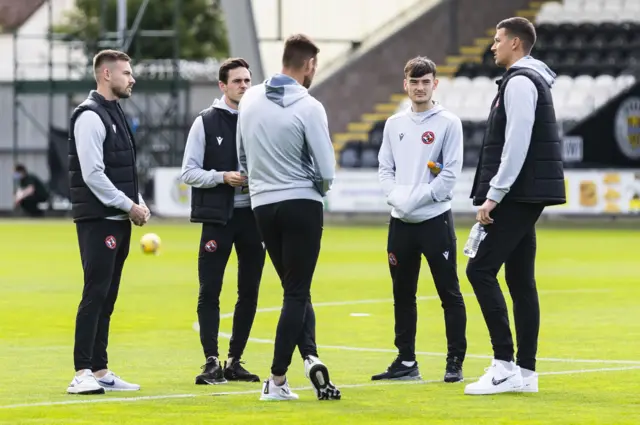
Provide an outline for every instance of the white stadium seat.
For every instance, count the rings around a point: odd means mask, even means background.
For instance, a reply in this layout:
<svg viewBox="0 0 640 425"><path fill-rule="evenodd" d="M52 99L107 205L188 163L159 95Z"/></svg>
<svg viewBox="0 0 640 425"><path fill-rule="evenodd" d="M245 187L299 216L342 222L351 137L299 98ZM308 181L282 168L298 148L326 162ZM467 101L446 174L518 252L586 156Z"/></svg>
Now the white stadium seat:
<svg viewBox="0 0 640 425"><path fill-rule="evenodd" d="M640 1L636 0L626 0L624 3L623 10L629 12L636 13L640 12Z"/></svg>
<svg viewBox="0 0 640 425"><path fill-rule="evenodd" d="M563 2L548 2L543 4L535 20L537 24L547 23L556 24L565 22L569 23L590 22L594 23L609 22L614 22L622 20L640 22L640 0L566 0Z"/></svg>
<svg viewBox="0 0 640 425"><path fill-rule="evenodd" d="M594 78L587 75L582 75L574 78L563 75L557 77L552 90L557 119L580 119L605 103L612 97L633 84L635 80L634 75L622 75L618 77L603 75ZM490 105L497 92L497 87L492 79L485 77L477 77L472 79L465 77L439 78L440 82L438 89L434 93L433 98L462 119L468 121L482 121L487 119ZM397 112L411 106L408 98L398 105Z"/></svg>

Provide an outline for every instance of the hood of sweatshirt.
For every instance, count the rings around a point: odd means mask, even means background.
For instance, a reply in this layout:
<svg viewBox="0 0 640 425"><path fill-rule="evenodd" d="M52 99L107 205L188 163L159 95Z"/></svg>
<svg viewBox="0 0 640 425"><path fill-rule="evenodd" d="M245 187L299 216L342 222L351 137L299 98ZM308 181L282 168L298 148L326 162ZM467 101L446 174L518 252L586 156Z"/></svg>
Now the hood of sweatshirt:
<svg viewBox="0 0 640 425"><path fill-rule="evenodd" d="M444 107L437 102L432 108L426 111L422 112L414 112L409 106L407 113L410 117L416 124L420 124L432 117L446 110Z"/></svg>
<svg viewBox="0 0 640 425"><path fill-rule="evenodd" d="M220 99L215 99L212 105L212 107L223 110L227 111L233 114L238 114L238 110L232 108L226 103L224 94Z"/></svg>
<svg viewBox="0 0 640 425"><path fill-rule="evenodd" d="M527 68L535 70L539 74L541 75L550 87L554 84L556 75L545 63L530 56L525 56L513 64L511 68Z"/></svg>
<svg viewBox="0 0 640 425"><path fill-rule="evenodd" d="M308 90L291 77L281 74L276 74L265 81L265 93L267 98L278 105L285 108L290 106L309 95Z"/></svg>

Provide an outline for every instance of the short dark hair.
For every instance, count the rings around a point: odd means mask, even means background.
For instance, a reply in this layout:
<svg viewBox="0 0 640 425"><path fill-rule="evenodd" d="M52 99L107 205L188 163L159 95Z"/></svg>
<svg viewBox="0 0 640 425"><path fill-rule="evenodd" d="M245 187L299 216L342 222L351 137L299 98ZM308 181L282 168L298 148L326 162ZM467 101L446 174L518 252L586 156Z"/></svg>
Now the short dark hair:
<svg viewBox="0 0 640 425"><path fill-rule="evenodd" d="M26 167L22 164L16 164L14 168L15 172L25 173L26 175L27 171Z"/></svg>
<svg viewBox="0 0 640 425"><path fill-rule="evenodd" d="M218 75L218 80L227 85L228 80L229 72L234 69L239 68L245 68L249 71L249 64L243 58L237 57L239 58L230 58L224 61L220 67Z"/></svg>
<svg viewBox="0 0 640 425"><path fill-rule="evenodd" d="M304 65L304 61L317 57L320 50L314 42L308 37L302 34L294 34L287 39L285 43L282 61L283 66L287 68L299 69Z"/></svg>
<svg viewBox="0 0 640 425"><path fill-rule="evenodd" d="M94 56L93 60L93 64L94 72L96 71L105 63L120 61L130 62L131 58L125 53L120 51L108 49L99 52Z"/></svg>
<svg viewBox="0 0 640 425"><path fill-rule="evenodd" d="M505 29L506 34L512 37L518 37L521 41L524 50L526 54L530 53L537 39L535 27L528 19L521 17L511 17L498 23L495 29Z"/></svg>
<svg viewBox="0 0 640 425"><path fill-rule="evenodd" d="M423 56L419 56L409 60L406 64L404 68L404 73L405 77L412 78L419 78L424 76L430 73L436 78L436 66L434 62L428 58Z"/></svg>

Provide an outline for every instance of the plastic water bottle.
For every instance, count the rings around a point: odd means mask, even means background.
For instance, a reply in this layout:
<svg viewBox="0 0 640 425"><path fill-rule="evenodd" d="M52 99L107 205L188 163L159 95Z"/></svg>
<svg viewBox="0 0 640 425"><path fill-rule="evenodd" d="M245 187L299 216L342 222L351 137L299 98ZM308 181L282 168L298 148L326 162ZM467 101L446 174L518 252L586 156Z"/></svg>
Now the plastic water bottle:
<svg viewBox="0 0 640 425"><path fill-rule="evenodd" d="M487 233L483 225L478 222L472 227L468 240L465 245L464 250L464 255L470 258L474 258L476 255L480 244L484 239L486 237Z"/></svg>

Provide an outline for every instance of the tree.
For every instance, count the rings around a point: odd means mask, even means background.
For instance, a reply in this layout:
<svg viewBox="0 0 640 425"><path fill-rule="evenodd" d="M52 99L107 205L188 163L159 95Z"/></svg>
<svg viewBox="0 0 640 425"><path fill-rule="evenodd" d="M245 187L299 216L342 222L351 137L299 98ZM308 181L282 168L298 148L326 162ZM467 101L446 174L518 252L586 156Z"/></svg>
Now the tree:
<svg viewBox="0 0 640 425"><path fill-rule="evenodd" d="M210 58L220 59L227 56L229 51L226 30L220 7L217 0L151 0L137 30L174 30L175 1L180 1L180 15L178 24L180 59L189 60L202 60ZM105 32L115 32L117 28L117 0L77 0L75 9L66 14L62 22L54 26L53 32L64 36L68 39L84 40L88 57L92 57L101 48L120 48L115 40L110 40L106 43L99 43L101 26L104 25ZM158 37L143 37L135 35L128 50L131 56L137 60L152 59L170 59L174 57L173 39ZM127 0L127 28L131 29L142 0ZM102 7L106 7L106 14L101 17Z"/></svg>

